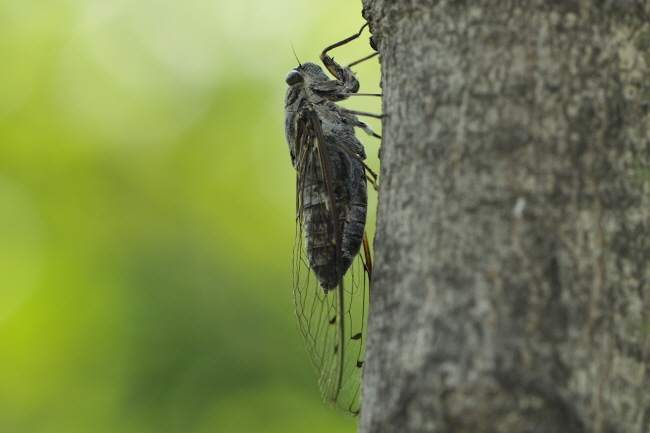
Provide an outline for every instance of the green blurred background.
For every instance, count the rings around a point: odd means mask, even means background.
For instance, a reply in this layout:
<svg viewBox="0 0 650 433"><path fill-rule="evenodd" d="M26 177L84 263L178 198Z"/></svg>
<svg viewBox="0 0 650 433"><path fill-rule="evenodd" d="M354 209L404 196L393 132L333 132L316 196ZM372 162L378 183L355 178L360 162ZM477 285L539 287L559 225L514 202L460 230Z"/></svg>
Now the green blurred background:
<svg viewBox="0 0 650 433"><path fill-rule="evenodd" d="M323 47L353 34L363 24L360 1L207 0L0 0L0 433L27 432L354 432L357 421L345 419L322 403L295 324L291 290L291 258L295 227L295 179L283 133L284 76L296 65L291 42L300 61L316 61ZM356 67L364 91L378 91L379 67L375 58ZM366 34L358 41L332 53L345 64L371 52ZM347 106L378 113L381 107L376 99L358 97ZM363 138L369 155L376 155L379 141Z"/></svg>

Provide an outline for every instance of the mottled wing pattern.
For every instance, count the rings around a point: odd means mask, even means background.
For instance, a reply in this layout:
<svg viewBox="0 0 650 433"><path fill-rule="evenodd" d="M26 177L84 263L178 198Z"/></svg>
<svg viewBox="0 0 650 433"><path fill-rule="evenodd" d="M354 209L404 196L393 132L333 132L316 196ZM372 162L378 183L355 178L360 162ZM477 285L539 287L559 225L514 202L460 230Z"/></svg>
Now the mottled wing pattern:
<svg viewBox="0 0 650 433"><path fill-rule="evenodd" d="M340 228L345 225L350 213L345 207L340 176L354 169L363 169L363 164L338 145L332 135L323 133L323 125L314 107L310 106L301 109L295 124L295 165L297 173L297 224L293 271L294 298L299 328L311 362L319 378L319 388L326 403L346 416L354 416L359 413L361 370L364 357L365 326L367 314L370 261L370 250L365 237L361 255L356 253L351 265L341 249L343 234ZM330 256L334 256L336 265L328 275L320 271L318 279L315 271L322 256L324 262ZM307 231L312 236L304 236Z"/></svg>

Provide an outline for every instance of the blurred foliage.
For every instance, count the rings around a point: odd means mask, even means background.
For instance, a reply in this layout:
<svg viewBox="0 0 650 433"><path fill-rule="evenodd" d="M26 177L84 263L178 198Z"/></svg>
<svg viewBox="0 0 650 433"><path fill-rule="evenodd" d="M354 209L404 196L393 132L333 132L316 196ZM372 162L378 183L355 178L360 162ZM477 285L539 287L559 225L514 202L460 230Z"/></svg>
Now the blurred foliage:
<svg viewBox="0 0 650 433"><path fill-rule="evenodd" d="M284 77L296 64L290 41L301 61L317 61L321 49L356 32L362 23L360 2L337 1L113 0L0 1L0 347L0 432L100 432L353 432L357 425L323 406L295 325L291 291L291 264L295 210L295 180L283 134ZM375 59L357 67L364 91L378 91L379 67ZM342 48L334 55L345 64L370 52L366 35L355 46ZM379 113L380 102L360 99L353 107ZM370 155L375 155L378 142L364 139Z"/></svg>

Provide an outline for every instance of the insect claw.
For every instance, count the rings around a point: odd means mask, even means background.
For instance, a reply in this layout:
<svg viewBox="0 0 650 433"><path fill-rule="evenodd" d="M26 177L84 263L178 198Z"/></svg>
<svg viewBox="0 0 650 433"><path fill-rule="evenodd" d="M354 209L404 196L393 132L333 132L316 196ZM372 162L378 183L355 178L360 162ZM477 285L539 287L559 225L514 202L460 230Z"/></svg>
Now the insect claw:
<svg viewBox="0 0 650 433"><path fill-rule="evenodd" d="M378 185L376 181L376 178L374 178L368 175L367 177L366 175L366 179L372 184L375 191L378 191ZM371 269L364 265L364 266L370 275L371 272Z"/></svg>

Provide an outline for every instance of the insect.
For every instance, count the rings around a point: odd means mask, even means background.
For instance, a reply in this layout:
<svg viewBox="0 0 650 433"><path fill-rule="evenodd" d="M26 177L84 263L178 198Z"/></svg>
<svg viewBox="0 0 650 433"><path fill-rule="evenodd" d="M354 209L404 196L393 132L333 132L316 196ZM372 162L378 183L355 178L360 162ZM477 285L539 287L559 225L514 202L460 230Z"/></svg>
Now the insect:
<svg viewBox="0 0 650 433"><path fill-rule="evenodd" d="M297 228L293 272L294 300L300 331L311 362L319 377L319 387L325 403L347 416L359 414L361 369L363 362L366 315L371 268L370 248L365 231L367 208L367 179L376 187L376 175L364 162L366 155L363 147L355 135L355 127L361 128L369 134L379 138L357 115L378 116L346 109L335 103L358 93L360 84L350 67L377 54L372 54L343 68L327 52L360 37L365 24L358 33L323 50L319 58L335 79L329 79L321 67L313 63L300 64L286 75L288 87L285 102L285 133L293 165L297 174Z"/></svg>

